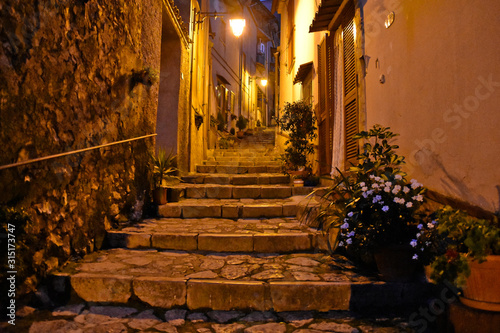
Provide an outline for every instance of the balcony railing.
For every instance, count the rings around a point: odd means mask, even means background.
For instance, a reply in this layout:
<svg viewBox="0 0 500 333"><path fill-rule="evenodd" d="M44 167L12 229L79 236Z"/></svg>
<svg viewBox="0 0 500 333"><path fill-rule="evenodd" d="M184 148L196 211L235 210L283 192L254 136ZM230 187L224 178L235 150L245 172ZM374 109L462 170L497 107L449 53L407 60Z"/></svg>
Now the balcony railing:
<svg viewBox="0 0 500 333"><path fill-rule="evenodd" d="M261 53L257 53L256 60L257 63L260 64L265 67L266 63L265 54Z"/></svg>

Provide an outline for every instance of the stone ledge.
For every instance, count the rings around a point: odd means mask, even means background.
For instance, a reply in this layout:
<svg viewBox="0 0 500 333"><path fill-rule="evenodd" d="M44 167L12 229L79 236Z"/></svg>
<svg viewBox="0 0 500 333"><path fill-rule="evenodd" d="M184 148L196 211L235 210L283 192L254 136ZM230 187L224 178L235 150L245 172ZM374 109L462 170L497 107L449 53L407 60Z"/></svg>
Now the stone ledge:
<svg viewBox="0 0 500 333"><path fill-rule="evenodd" d="M138 277L133 279L133 293L143 302L155 307L166 308L170 308L178 306L185 306L186 302L187 290L186 279L180 278L148 277Z"/></svg>
<svg viewBox="0 0 500 333"><path fill-rule="evenodd" d="M132 276L83 273L79 273L70 277L71 287L79 297L88 302L107 302L126 303L132 295Z"/></svg>
<svg viewBox="0 0 500 333"><path fill-rule="evenodd" d="M192 310L199 309L225 310L248 309L263 311L268 311L271 307L268 290L265 283L256 281L238 281L216 280L189 280L187 283L187 307Z"/></svg>
<svg viewBox="0 0 500 333"><path fill-rule="evenodd" d="M274 310L279 312L284 311L301 311L314 310L318 311L343 310L350 310L351 283L323 282L270 282L270 292Z"/></svg>

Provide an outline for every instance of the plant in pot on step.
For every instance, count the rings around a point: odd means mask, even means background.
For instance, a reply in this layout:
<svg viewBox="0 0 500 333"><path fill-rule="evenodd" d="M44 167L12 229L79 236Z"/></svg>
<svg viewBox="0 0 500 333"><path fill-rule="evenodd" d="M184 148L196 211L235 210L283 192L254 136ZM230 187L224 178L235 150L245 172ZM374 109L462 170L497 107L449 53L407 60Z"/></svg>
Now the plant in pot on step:
<svg viewBox="0 0 500 333"><path fill-rule="evenodd" d="M429 260L431 269L430 278L437 283L448 282L463 290L463 295L460 299L465 305L483 310L500 311L500 230L497 217L490 220L481 219L470 216L462 211L446 206L436 211L434 220L426 225L419 225L419 232L413 241L415 245L415 257L419 257L428 253L435 255ZM420 240L427 235L430 229L443 244L437 249L432 246L436 243Z"/></svg>
<svg viewBox="0 0 500 333"><path fill-rule="evenodd" d="M311 106L303 101L297 101L292 103L286 103L281 116L277 121L280 129L288 134L289 138L285 143L287 146L284 153L281 158L284 164L285 172L293 176L305 176L307 171L305 169L308 161L307 156L314 153L314 146L312 142L317 136L315 122L316 120Z"/></svg>
<svg viewBox="0 0 500 333"><path fill-rule="evenodd" d="M243 132L246 127L248 123L248 119L243 116L244 115L239 115L238 119L236 122L236 128L237 126L239 130L237 133L237 137L241 139L242 138L244 137L244 132Z"/></svg>
<svg viewBox="0 0 500 333"><path fill-rule="evenodd" d="M159 148L157 153L150 153L150 163L152 171L153 197L154 203L161 205L167 203L167 195L168 187L178 183L180 179L176 175L178 170L177 168L176 155L171 152L168 155L163 148Z"/></svg>
<svg viewBox="0 0 500 333"><path fill-rule="evenodd" d="M407 281L412 279L416 269L416 263L411 259L413 254L410 243L417 231L417 227L420 216L418 211L424 200L424 187L415 180L407 181L406 175L401 169L405 159L394 152L399 147L388 142L396 135L387 128L375 125L372 129L358 133L354 138L365 142L357 165L350 168L348 176L338 170L335 184L328 189L323 196L323 203L316 217L323 230L330 231L334 228L338 235L331 246L356 261L377 268L383 279L390 281Z"/></svg>

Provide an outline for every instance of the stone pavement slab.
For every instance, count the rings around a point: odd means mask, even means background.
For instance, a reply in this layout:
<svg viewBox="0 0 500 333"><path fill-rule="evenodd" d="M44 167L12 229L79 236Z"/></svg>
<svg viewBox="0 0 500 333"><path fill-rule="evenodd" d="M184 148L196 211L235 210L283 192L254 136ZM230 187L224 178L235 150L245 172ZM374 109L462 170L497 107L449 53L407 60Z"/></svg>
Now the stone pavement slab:
<svg viewBox="0 0 500 333"><path fill-rule="evenodd" d="M6 323L0 323L0 331L10 333L18 332L41 333L51 332L56 333L83 332L87 333L102 332L126 332L133 333L137 332L198 333L226 333L230 332L251 333L279 333L315 333L338 332L361 333L411 333L416 332L409 324L407 318L397 317L387 317L363 316L353 312L339 311L320 312L308 311L299 312L245 311L190 310L178 309L166 311L158 308L140 308L109 306L103 306L97 307L90 304L80 303L71 310L57 308L52 311L45 309L32 309L29 315L17 318L16 326L11 326ZM65 315L59 315L64 310Z"/></svg>

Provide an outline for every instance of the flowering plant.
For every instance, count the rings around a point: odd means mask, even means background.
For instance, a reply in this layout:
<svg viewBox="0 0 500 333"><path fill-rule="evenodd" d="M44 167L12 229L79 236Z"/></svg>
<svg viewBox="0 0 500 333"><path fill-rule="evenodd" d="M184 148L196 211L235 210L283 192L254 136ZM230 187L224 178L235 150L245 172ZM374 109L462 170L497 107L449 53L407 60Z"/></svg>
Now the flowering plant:
<svg viewBox="0 0 500 333"><path fill-rule="evenodd" d="M469 260L476 260L480 263L486 260L487 255L494 254L500 254L500 229L497 221L479 219L468 215L462 211L447 206L440 209L435 213L436 218L429 223L418 225L419 231L410 244L415 247L415 260L423 255L424 264L430 262L432 270L431 278L438 283L446 281L450 281L458 287L463 287L470 273Z"/></svg>
<svg viewBox="0 0 500 333"><path fill-rule="evenodd" d="M415 180L407 181L406 175L401 169L405 159L394 152L399 147L388 142L397 135L386 128L376 124L372 129L358 133L354 138L365 141L361 152L358 156L360 162L349 169L349 175L344 175L339 169L336 184L329 188L323 196L325 204L320 208L316 218L319 222L319 226L325 230L336 228L340 229L333 247L338 247L343 250L354 259L365 261L370 258L374 250L383 246L396 245L408 245L415 234L418 217L416 213L424 200L424 187Z"/></svg>
<svg viewBox="0 0 500 333"><path fill-rule="evenodd" d="M343 247L349 252L363 251L367 253L371 253L378 248L388 245L403 245L408 244L416 229L415 213L424 200L423 193L424 189L421 184L414 180L407 182L404 177L399 174L384 175L380 176L369 175L368 180L353 185L354 191L352 200L346 206L345 211L346 215L341 226L338 241L338 246Z"/></svg>

